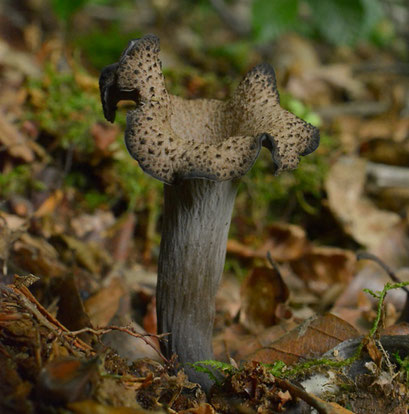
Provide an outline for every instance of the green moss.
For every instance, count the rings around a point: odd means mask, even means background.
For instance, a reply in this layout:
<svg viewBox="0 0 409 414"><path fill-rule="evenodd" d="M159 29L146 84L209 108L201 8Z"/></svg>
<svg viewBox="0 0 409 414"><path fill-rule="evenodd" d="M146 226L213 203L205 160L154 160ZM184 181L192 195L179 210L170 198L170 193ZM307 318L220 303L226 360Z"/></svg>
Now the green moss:
<svg viewBox="0 0 409 414"><path fill-rule="evenodd" d="M43 188L42 183L38 181L33 178L31 167L28 163L23 165L15 166L8 172L2 172L0 175L0 195L3 199L11 195L19 194L23 194L27 193L30 189L40 190Z"/></svg>
<svg viewBox="0 0 409 414"><path fill-rule="evenodd" d="M406 356L404 359L400 358L399 354L398 352L394 354L394 356L396 360L399 365L401 370L405 377L406 385L409 386L409 356Z"/></svg>
<svg viewBox="0 0 409 414"><path fill-rule="evenodd" d="M125 149L119 149L114 155L115 160L114 165L114 171L123 194L124 194L128 201L129 209L144 210L147 206L149 199L154 198L160 200L159 194L162 192L162 183L146 174L142 170L136 161L132 159Z"/></svg>
<svg viewBox="0 0 409 414"><path fill-rule="evenodd" d="M235 214L246 218L251 223L271 221L280 218L284 212L289 211L288 206L293 204L292 212L306 214L317 214L323 194L324 182L329 169L328 154L336 148L336 143L329 135L321 133L321 139L319 149L306 157L301 157L300 164L296 170L282 173L278 176L273 176L273 165L269 151L262 151L254 167L243 179L237 200ZM321 120L311 109L300 101L287 94L282 94L281 101L282 106L292 112L299 117L316 126L320 126Z"/></svg>
<svg viewBox="0 0 409 414"><path fill-rule="evenodd" d="M120 29L120 23L110 24L109 28L99 28L97 27L85 33L75 36L74 40L74 44L84 52L84 55L87 59L96 69L100 70L105 66L111 63L118 61L124 48L130 40L141 37L142 33L138 31L134 31L130 33L123 33Z"/></svg>
<svg viewBox="0 0 409 414"><path fill-rule="evenodd" d="M207 374L211 380L215 382L219 385L221 384L220 380L215 376L215 370L224 376L228 376L232 375L238 371L233 365L219 361L213 360L204 360L202 361L198 361L188 365L192 366L197 372L201 372Z"/></svg>
<svg viewBox="0 0 409 414"><path fill-rule="evenodd" d="M92 152L94 148L94 142L89 131L90 127L97 121L102 121L103 117L96 80L89 78L89 84L81 85L78 79L89 76L81 69L69 69L60 71L52 65L48 65L41 79L31 79L27 82L30 96L30 110L28 117L36 122L40 128L56 138L59 145L65 149L72 148L78 151L88 153Z"/></svg>

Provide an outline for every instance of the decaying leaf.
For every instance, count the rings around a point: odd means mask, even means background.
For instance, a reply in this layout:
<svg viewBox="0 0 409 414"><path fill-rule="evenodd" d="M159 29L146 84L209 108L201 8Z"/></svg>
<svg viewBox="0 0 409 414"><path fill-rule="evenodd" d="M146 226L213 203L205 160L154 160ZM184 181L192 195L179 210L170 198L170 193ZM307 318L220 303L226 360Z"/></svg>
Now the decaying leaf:
<svg viewBox="0 0 409 414"><path fill-rule="evenodd" d="M250 247L235 240L230 239L227 244L227 251L232 254L245 258L265 258L268 252L270 253L273 259L279 262L293 260L301 258L304 253L309 250L309 243L307 239L305 231L299 226L286 223L272 223L268 229L268 237L264 245L257 249Z"/></svg>
<svg viewBox="0 0 409 414"><path fill-rule="evenodd" d="M74 278L70 273L64 277L57 280L52 291L55 293L58 298L58 306L57 319L71 331L75 331L92 326L90 319L84 308L84 305L81 299L79 291ZM91 338L89 334L84 334L80 337L86 342L90 342Z"/></svg>
<svg viewBox="0 0 409 414"><path fill-rule="evenodd" d="M88 299L84 302L85 309L91 321L94 326L104 326L108 325L118 310L119 303L125 291L125 287L119 278L113 278L107 286L102 288Z"/></svg>
<svg viewBox="0 0 409 414"><path fill-rule="evenodd" d="M115 141L119 133L119 127L115 124L111 125L107 123L96 123L91 127L91 131L90 131L97 149L103 153L107 153L111 144Z"/></svg>
<svg viewBox="0 0 409 414"><path fill-rule="evenodd" d="M92 392L98 377L97 359L85 360L81 360L77 358L69 357L64 357L53 360L44 366L41 370L38 378L36 391L38 398L45 402L54 404L72 402L85 399L90 396Z"/></svg>
<svg viewBox="0 0 409 414"><path fill-rule="evenodd" d="M370 249L374 249L384 241L395 227L400 223L400 217L396 213L380 210L367 198L364 195L364 188L366 173L366 163L363 159L348 157L344 157L339 159L332 167L329 173L325 184L328 196L329 205L335 216L341 223L345 231L349 234L358 242Z"/></svg>
<svg viewBox="0 0 409 414"><path fill-rule="evenodd" d="M299 259L309 250L309 243L304 229L297 225L285 223L275 223L270 225L268 231L269 236L266 243L266 249L271 255L274 260L281 262Z"/></svg>
<svg viewBox="0 0 409 414"><path fill-rule="evenodd" d="M48 277L56 277L64 275L67 271L65 266L61 261L58 253L54 247L49 242L43 238L34 236L25 232L15 244L12 258L14 263L20 267L33 274Z"/></svg>
<svg viewBox="0 0 409 414"><path fill-rule="evenodd" d="M344 340L359 336L358 331L349 324L341 319L331 314L327 314L321 317L318 317L312 320L308 320L287 334L283 336L271 344L247 356L247 360L253 360L265 363L271 363L280 360L288 364L292 364L298 362L300 358L318 357Z"/></svg>
<svg viewBox="0 0 409 414"><path fill-rule="evenodd" d="M240 324L237 323L225 328L221 334L215 337L213 343L216 359L223 360L228 355L238 361L245 359L251 354L263 347L268 346L275 341L295 328L298 324L292 319L280 321L279 324L266 328L259 332L251 333Z"/></svg>
<svg viewBox="0 0 409 414"><path fill-rule="evenodd" d="M384 335L409 335L409 323L407 322L402 322L388 327L382 330L381 329L381 334Z"/></svg>
<svg viewBox="0 0 409 414"><path fill-rule="evenodd" d="M114 225L116 221L114 216L111 211L99 210L95 210L92 214L84 213L72 218L70 222L70 226L73 230L77 238L84 240L85 238L88 240L97 240L106 235L110 228Z"/></svg>
<svg viewBox="0 0 409 414"><path fill-rule="evenodd" d="M376 366L380 368L382 363L383 355L381 351L377 345L376 344L374 339L373 338L369 338L366 340L364 340L364 346L369 355L372 360L376 365Z"/></svg>
<svg viewBox="0 0 409 414"><path fill-rule="evenodd" d="M111 262L111 258L106 250L102 249L100 245L94 242L84 242L78 239L71 236L64 234L59 235L61 238L73 252L78 262L91 272L91 273L96 274L100 273L103 266L108 264Z"/></svg>
<svg viewBox="0 0 409 414"><path fill-rule="evenodd" d="M2 213L0 216L0 259L3 263L2 271L5 276L7 273L7 263L9 259L10 253L12 249L14 244L24 233L27 227L26 221L16 216L8 214Z"/></svg>
<svg viewBox="0 0 409 414"><path fill-rule="evenodd" d="M20 158L26 162L32 162L34 159L34 153L24 135L21 134L13 124L8 121L0 110L0 142L7 150L9 154L13 157Z"/></svg>
<svg viewBox="0 0 409 414"><path fill-rule="evenodd" d="M242 306L240 316L240 320L248 329L255 330L273 325L278 321L277 312L278 305L285 303L289 296L289 291L280 274L277 270L266 267L256 267L243 282L241 290L241 294Z"/></svg>
<svg viewBox="0 0 409 414"><path fill-rule="evenodd" d="M50 214L54 212L63 199L64 194L63 193L60 189L56 189L48 198L45 199L34 213L35 217L40 218Z"/></svg>
<svg viewBox="0 0 409 414"><path fill-rule="evenodd" d="M129 255L132 245L134 232L137 220L135 214L128 212L121 217L109 231L113 234L110 238L111 242L109 244L111 248L111 253L114 259L118 261L125 261Z"/></svg>
<svg viewBox="0 0 409 414"><path fill-rule="evenodd" d="M29 396L32 390L32 384L28 381L23 379L17 368L18 366L15 361L12 360L11 356L4 352L3 347L1 347L0 350L0 400L8 402L8 408L14 412L28 413L32 408L32 404L29 400ZM4 407L0 404L0 410Z"/></svg>
<svg viewBox="0 0 409 414"><path fill-rule="evenodd" d="M302 258L290 262L290 266L297 275L299 277L306 281L317 281L322 282L325 286L326 290L329 284L340 283L347 285L355 274L356 260L355 254L351 251L333 247L317 247L313 246Z"/></svg>

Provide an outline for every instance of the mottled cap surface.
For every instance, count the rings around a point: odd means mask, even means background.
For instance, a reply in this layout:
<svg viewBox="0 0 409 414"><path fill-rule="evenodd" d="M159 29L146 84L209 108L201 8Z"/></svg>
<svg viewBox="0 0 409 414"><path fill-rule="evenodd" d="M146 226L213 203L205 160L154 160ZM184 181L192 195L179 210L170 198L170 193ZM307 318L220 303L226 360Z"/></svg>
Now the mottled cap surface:
<svg viewBox="0 0 409 414"><path fill-rule="evenodd" d="M131 41L118 62L104 68L100 77L100 88L105 117L113 123L118 100L129 99L136 101L136 109L128 111L125 141L129 152L139 163L143 170L159 180L169 184L188 178L204 178L217 181L239 178L251 168L257 158L262 146L270 149L276 172L297 168L299 157L313 152L319 144L319 133L317 129L281 107L273 68L266 64L256 66L244 77L231 99L224 101L199 99L187 100L167 93L159 59L159 39L151 34Z"/></svg>

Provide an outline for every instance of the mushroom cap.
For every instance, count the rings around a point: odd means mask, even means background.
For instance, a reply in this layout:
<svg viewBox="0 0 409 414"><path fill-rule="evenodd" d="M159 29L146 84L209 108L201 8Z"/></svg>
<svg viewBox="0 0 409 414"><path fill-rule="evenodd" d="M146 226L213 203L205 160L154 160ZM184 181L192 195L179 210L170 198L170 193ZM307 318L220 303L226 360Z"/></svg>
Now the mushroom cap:
<svg viewBox="0 0 409 414"><path fill-rule="evenodd" d="M312 152L319 146L319 131L313 126L281 108L274 70L269 64L262 64L255 67L246 75L231 98L225 101L207 99L187 100L167 93L159 59L159 39L152 34L130 41L118 62L104 68L100 77L100 89L105 117L113 123L117 102L122 99L133 99L137 108L128 112L125 139L126 145L132 157L136 159L144 171L165 183L172 184L182 179L201 178L217 181L222 181L241 177L251 168L257 158L262 146L270 149L275 167L275 173L296 168L300 157Z"/></svg>

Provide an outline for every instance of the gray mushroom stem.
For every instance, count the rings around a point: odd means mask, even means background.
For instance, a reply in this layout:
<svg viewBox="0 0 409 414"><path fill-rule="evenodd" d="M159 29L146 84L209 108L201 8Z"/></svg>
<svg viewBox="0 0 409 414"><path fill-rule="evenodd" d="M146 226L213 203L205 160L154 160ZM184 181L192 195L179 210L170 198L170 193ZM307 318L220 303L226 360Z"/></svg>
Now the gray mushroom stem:
<svg viewBox="0 0 409 414"><path fill-rule="evenodd" d="M213 359L212 342L212 335L215 310L215 296L219 285L225 262L226 245L233 207L237 190L237 181L216 182L200 179L191 179L172 185L165 185L165 201L158 271L157 300L158 324L159 331L172 333L162 345L165 355L178 354L179 360L185 363ZM211 382L207 375L197 372L186 363L185 368L191 380L200 383L206 389L210 388Z"/></svg>

